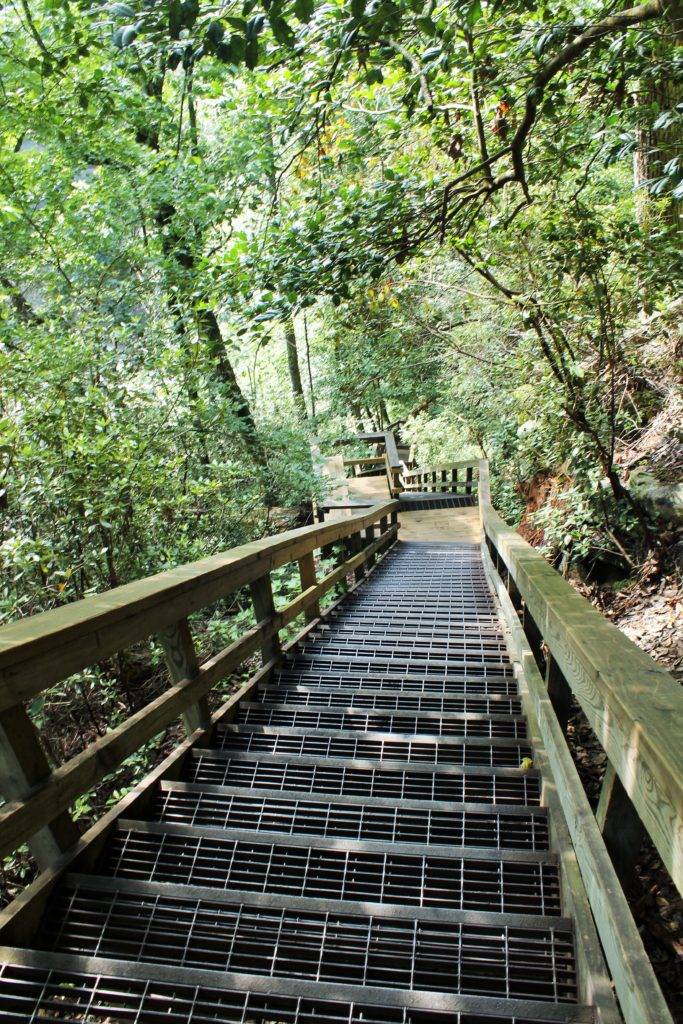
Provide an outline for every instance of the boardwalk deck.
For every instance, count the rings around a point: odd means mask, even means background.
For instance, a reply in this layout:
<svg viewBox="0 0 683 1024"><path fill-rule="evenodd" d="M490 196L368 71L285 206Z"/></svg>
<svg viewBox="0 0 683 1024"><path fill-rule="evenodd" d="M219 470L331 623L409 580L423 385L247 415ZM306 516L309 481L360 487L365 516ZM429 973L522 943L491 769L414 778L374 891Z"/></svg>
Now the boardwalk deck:
<svg viewBox="0 0 683 1024"><path fill-rule="evenodd" d="M248 545L6 628L0 641L0 775L7 803L0 810L0 845L8 852L27 839L44 871L0 917L0 1018L14 1024L512 1024L576 1022L637 1024L672 1023L568 749L562 720L570 692L576 695L605 745L613 775L620 780L668 865L680 870L680 746L672 739L681 696L673 681L596 614L499 518L490 504L487 465L466 463L409 471L397 501L395 466L383 476L344 478L341 458L330 469L338 487L320 523ZM164 695L63 766L51 772L21 702L59 680L152 634L164 645L172 686ZM182 713L188 739L75 845L69 804ZM198 665L187 615L249 584L257 624L234 643ZM264 667L211 716L207 694L260 648ZM302 593L276 611L270 572L298 562ZM278 631L303 615L309 625L283 650ZM321 615L320 598L353 579L356 585ZM625 756L649 763L648 790ZM654 682L658 700L642 697Z"/></svg>
<svg viewBox="0 0 683 1024"><path fill-rule="evenodd" d="M561 916L561 885L536 771L519 768L531 749L505 642L477 546L463 543L403 543L396 546L372 575L290 653L267 686L240 707L237 719L216 730L212 749L194 749L179 779L162 781L145 820L122 820L91 873L67 873L54 890L38 933L37 951L5 950L0 986L0 1016L7 1021L151 1022L319 1021L478 1024L593 1020L592 1011L579 1002L572 922Z"/></svg>

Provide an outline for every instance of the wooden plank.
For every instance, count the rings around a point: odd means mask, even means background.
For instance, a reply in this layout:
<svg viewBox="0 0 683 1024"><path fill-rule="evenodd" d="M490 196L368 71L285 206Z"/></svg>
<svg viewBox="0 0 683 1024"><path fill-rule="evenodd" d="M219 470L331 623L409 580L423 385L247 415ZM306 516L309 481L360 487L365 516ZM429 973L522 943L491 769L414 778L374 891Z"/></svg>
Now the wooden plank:
<svg viewBox="0 0 683 1024"><path fill-rule="evenodd" d="M200 669L191 633L187 619L181 619L179 622L168 627L159 634L159 640L165 653L165 658L171 680L176 684L186 679L191 681L199 675ZM207 699L205 695L196 704L188 707L181 715L186 736L190 736L198 729L209 729L211 724L211 717Z"/></svg>
<svg viewBox="0 0 683 1024"><path fill-rule="evenodd" d="M672 1020L598 827L532 652L502 582L498 576L497 595L506 618L513 651L524 684L522 696L533 711L558 791L584 884L625 1021L629 1024L673 1024ZM496 573L484 548L484 559L490 572Z"/></svg>
<svg viewBox="0 0 683 1024"><path fill-rule="evenodd" d="M374 522L398 505L392 502L381 502L363 514L327 524L316 524L238 547L222 554L177 568L14 623L0 629L0 711L38 693L55 683L140 641L219 599L279 566L298 559L309 552L342 539Z"/></svg>
<svg viewBox="0 0 683 1024"><path fill-rule="evenodd" d="M546 563L544 559L498 516L484 496L488 488L487 478L480 490L480 510L483 526L529 609L555 661L577 699L679 890L683 889L683 692L670 675L602 616Z"/></svg>

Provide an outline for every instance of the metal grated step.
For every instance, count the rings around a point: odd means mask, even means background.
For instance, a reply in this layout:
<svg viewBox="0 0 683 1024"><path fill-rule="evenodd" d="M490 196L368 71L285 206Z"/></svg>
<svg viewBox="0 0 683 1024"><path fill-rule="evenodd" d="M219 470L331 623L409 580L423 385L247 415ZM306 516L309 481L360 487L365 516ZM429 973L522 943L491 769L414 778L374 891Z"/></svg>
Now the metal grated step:
<svg viewBox="0 0 683 1024"><path fill-rule="evenodd" d="M462 676L505 677L513 674L510 666L499 659L490 662L471 659L413 654L409 656L399 653L361 651L327 652L319 646L296 653L295 670L313 665L317 668L325 668L329 671L353 671L390 673L404 675L417 675L429 681L448 680L458 672Z"/></svg>
<svg viewBox="0 0 683 1024"><path fill-rule="evenodd" d="M560 900L557 864L499 861L364 852L353 849L306 848L285 844L206 837L191 830L184 834L145 831L144 826L115 832L100 870L105 874L121 878L199 886L220 889L282 894L336 901L355 901L519 914L560 915Z"/></svg>
<svg viewBox="0 0 683 1024"><path fill-rule="evenodd" d="M258 696L262 702L293 706L359 709L396 712L403 711L412 711L416 713L431 712L439 714L522 715L521 701L501 697L452 696L448 697L404 694L369 693L362 690L345 689L336 691L322 691L311 688L295 686L289 688L273 686L260 689Z"/></svg>
<svg viewBox="0 0 683 1024"><path fill-rule="evenodd" d="M540 806L540 775L519 768L530 752L515 677L476 545L400 545L379 564L369 583L355 591L291 651L266 686L238 708L237 719L214 730L214 750L193 749L182 763L182 780L159 782L149 821L120 821L99 858L99 875L65 875L56 886L41 927L39 951L5 950L0 977L0 1019L16 1024L359 1024L590 1024L591 1010L578 1004L573 932L562 911L558 861L550 851L548 812Z"/></svg>
<svg viewBox="0 0 683 1024"><path fill-rule="evenodd" d="M511 815L498 810L476 811L449 805L447 810L421 806L407 806L401 802L390 805L322 799L302 794L293 795L247 794L240 791L232 792L226 787L166 781L160 787L151 816L153 820L242 830L343 838L384 842L516 850L520 852L548 849L547 819L540 815Z"/></svg>
<svg viewBox="0 0 683 1024"><path fill-rule="evenodd" d="M518 687L511 667L496 675L450 674L443 679L424 679L409 673L398 674L361 671L356 666L348 666L346 671L342 669L336 671L317 665L311 659L304 665L285 658L283 669L275 675L274 680L280 685L299 685L324 689L339 688L361 689L367 692L388 692L393 693L466 695L501 695L517 697Z"/></svg>
<svg viewBox="0 0 683 1024"><path fill-rule="evenodd" d="M419 738L396 739L380 734L376 737L340 732L325 735L322 731L307 733L303 730L272 730L258 726L228 726L219 727L216 732L216 747L230 751L281 753L341 758L353 760L368 758L383 761L414 762L432 764L475 765L510 767L518 767L524 758L530 756L531 750L527 744L511 740L500 739L494 742L475 737L466 742L427 740Z"/></svg>
<svg viewBox="0 0 683 1024"><path fill-rule="evenodd" d="M475 495L463 495L459 496L446 493L442 494L431 492L403 491L399 496L400 507L402 512L411 512L449 508L472 507L477 506L477 499Z"/></svg>
<svg viewBox="0 0 683 1024"><path fill-rule="evenodd" d="M591 1009L573 1004L558 1004L429 993L404 993L399 990L362 989L270 979L266 987L258 977L251 977L247 989L244 976L110 960L91 963L86 970L77 958L62 954L7 950L0 968L0 1018L7 1024L188 1024L360 1024L574 1024L593 1024Z"/></svg>
<svg viewBox="0 0 683 1024"><path fill-rule="evenodd" d="M239 724L284 727L372 732L396 732L406 734L450 735L465 738L473 736L489 738L501 737L526 739L526 719L509 716L481 716L475 715L446 717L433 714L418 715L367 713L346 709L337 711L292 709L282 705L244 702L240 707L237 720Z"/></svg>
<svg viewBox="0 0 683 1024"><path fill-rule="evenodd" d="M89 956L224 971L334 983L562 1002L577 1001L572 934L565 921L549 927L481 926L429 920L284 909L141 892L103 891L94 878L91 885L63 886L47 910L40 938L47 949Z"/></svg>
<svg viewBox="0 0 683 1024"><path fill-rule="evenodd" d="M332 763L315 759L262 758L246 755L230 756L223 752L195 750L192 757L186 760L183 771L183 781L259 789L280 790L418 800L432 800L503 805L537 805L540 801L540 783L537 773L515 774L503 770L493 773L454 769L445 771L411 769L395 770L362 764Z"/></svg>

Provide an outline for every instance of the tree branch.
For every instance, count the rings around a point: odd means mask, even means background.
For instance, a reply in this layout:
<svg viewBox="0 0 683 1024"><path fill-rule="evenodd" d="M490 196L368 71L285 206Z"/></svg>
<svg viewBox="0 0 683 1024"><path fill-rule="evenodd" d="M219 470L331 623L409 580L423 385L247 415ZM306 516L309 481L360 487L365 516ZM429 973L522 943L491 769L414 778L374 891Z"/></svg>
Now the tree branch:
<svg viewBox="0 0 683 1024"><path fill-rule="evenodd" d="M537 117L538 109L543 99L546 86L562 70L581 56L596 42L613 33L662 15L666 5L664 0L651 0L653 1L610 15L590 26L567 45L553 58L545 63L534 76L531 89L527 93L524 115L511 142L511 156L516 180L522 185L526 198L530 198L526 180L523 156L524 145Z"/></svg>

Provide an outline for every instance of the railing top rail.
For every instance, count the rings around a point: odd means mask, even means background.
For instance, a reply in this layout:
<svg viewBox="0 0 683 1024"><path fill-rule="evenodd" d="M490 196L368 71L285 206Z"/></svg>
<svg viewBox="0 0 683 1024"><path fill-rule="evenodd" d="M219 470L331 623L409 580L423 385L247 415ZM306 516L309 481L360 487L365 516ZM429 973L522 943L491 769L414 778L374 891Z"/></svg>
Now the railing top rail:
<svg viewBox="0 0 683 1024"><path fill-rule="evenodd" d="M307 526L239 546L229 550L18 621L0 628L0 710L43 690L52 684L137 642L260 577L271 570L354 533L398 509L396 500L373 505L368 511L337 522Z"/></svg>
<svg viewBox="0 0 683 1024"><path fill-rule="evenodd" d="M373 444L384 444L386 455L390 468L396 469L401 468L403 464L398 453L398 449L395 436L392 431L380 431L382 432L365 433L361 433L349 438L341 438L337 440L336 444L349 444L361 441Z"/></svg>
<svg viewBox="0 0 683 1024"><path fill-rule="evenodd" d="M483 528L507 568L547 646L585 712L592 727L679 889L683 884L683 691L670 674L603 616L544 560L543 556L502 520L491 504L487 461L480 461L479 502Z"/></svg>

